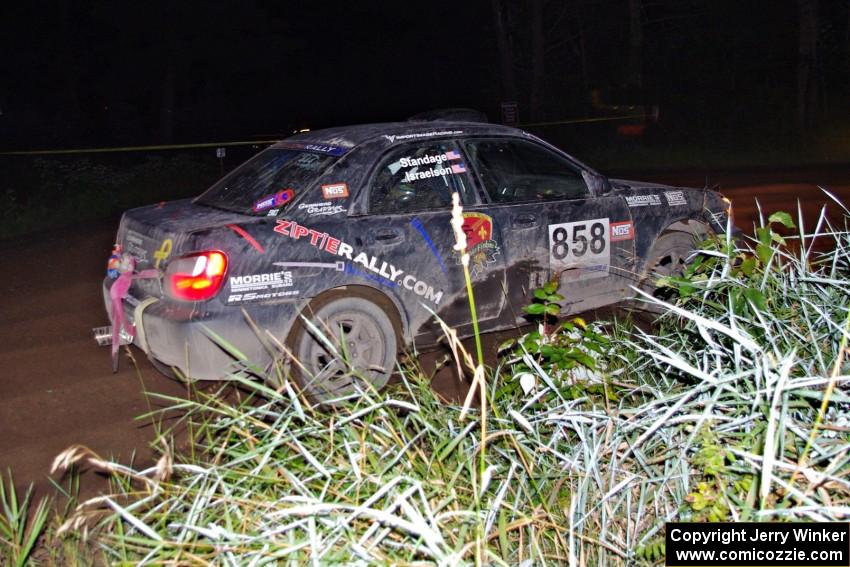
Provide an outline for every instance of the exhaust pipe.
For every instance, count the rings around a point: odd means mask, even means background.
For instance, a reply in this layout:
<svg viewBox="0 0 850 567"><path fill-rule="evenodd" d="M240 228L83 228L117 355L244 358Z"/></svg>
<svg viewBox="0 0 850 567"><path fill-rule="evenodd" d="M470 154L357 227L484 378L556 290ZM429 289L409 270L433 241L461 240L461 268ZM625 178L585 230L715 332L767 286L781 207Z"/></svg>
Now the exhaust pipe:
<svg viewBox="0 0 850 567"><path fill-rule="evenodd" d="M110 346L112 343L112 325L97 327L92 329L93 336L98 346ZM119 337L119 344L122 345L131 344L134 338L130 335L122 328Z"/></svg>

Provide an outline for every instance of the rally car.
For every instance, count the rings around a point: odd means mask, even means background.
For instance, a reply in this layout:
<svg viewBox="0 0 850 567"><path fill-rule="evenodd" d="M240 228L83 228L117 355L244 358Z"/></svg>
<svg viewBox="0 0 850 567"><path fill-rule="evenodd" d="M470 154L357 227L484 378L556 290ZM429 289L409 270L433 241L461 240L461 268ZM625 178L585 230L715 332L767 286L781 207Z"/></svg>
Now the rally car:
<svg viewBox="0 0 850 567"><path fill-rule="evenodd" d="M676 273L701 236L727 229L728 202L714 191L610 179L528 132L489 123L433 120L340 127L299 134L266 148L197 197L128 210L120 222L113 265L102 286L110 318L161 369L176 369L191 380L226 380L246 365L234 366L233 347L248 358L255 368L267 368L278 354L286 351L290 370L307 395L321 402L350 394L359 380L379 389L392 373L398 352L415 346L419 350L438 344L441 334L435 315L464 336L473 332L464 275L450 222L453 192L462 204L478 322L482 332L511 328L525 323L523 307L533 299L533 291L549 281L559 281L565 315L622 301L634 295L632 286L651 289L658 274Z"/></svg>

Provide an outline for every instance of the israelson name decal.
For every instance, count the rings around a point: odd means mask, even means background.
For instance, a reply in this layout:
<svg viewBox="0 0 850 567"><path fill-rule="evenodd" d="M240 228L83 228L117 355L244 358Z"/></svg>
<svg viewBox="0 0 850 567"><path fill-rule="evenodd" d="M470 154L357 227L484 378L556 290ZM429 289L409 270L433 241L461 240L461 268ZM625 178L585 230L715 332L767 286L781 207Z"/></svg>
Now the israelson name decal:
<svg viewBox="0 0 850 567"><path fill-rule="evenodd" d="M347 198L349 194L347 183L336 183L332 184L321 185L324 199L330 199Z"/></svg>
<svg viewBox="0 0 850 567"><path fill-rule="evenodd" d="M411 182L429 178L440 177L447 175L457 174L466 172L465 164L460 163L458 164L454 164L449 167L444 168L442 167L433 168L422 171L407 171L403 180L405 182Z"/></svg>
<svg viewBox="0 0 850 567"><path fill-rule="evenodd" d="M634 239L634 230L633 223L630 221L611 223L610 227L611 233L611 242L630 240Z"/></svg>
<svg viewBox="0 0 850 567"><path fill-rule="evenodd" d="M401 286L438 305L443 295L443 290L435 291L433 287L411 274L404 275L404 271L387 262L361 252L357 254L352 246L323 232L319 232L301 225L294 221L277 220L277 226L273 229L277 233L294 239L309 238L310 245L327 252L345 258L354 264L360 264L364 269L379 275L385 282L395 286Z"/></svg>

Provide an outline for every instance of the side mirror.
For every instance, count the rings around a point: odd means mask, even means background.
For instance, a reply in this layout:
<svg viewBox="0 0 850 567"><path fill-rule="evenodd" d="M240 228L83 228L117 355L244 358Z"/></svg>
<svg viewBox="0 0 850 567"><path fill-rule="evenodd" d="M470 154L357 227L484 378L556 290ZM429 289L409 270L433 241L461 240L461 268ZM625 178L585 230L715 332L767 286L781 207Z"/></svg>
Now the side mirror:
<svg viewBox="0 0 850 567"><path fill-rule="evenodd" d="M608 178L598 173L587 170L582 170L582 176L592 195L602 195L611 191L611 186Z"/></svg>

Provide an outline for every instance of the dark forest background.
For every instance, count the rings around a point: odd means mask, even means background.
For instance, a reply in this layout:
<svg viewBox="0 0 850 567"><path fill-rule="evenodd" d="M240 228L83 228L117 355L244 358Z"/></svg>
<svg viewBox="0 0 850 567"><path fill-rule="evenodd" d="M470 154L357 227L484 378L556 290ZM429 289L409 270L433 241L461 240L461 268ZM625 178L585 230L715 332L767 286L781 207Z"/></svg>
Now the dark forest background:
<svg viewBox="0 0 850 567"><path fill-rule="evenodd" d="M850 3L845 0L480 0L451 3L247 1L229 4L194 0L167 2L58 1L5 3L0 48L3 81L0 85L0 141L4 148L160 143L287 135L293 128L400 119L432 108L466 106L482 110L498 122L500 101L517 101L521 123L532 123L605 115L608 107L627 105L658 107L657 135L670 139L712 139L722 143L737 137L793 138L845 126L850 68Z"/></svg>
<svg viewBox="0 0 850 567"><path fill-rule="evenodd" d="M226 159L217 160L214 148L64 156L8 156L3 151L280 139L299 129L401 119L436 108L469 107L485 112L492 122L502 121L502 103L515 102L520 125L606 172L663 169L738 167L850 161L850 0L474 0L454 2L284 2L273 0L112 2L89 0L3 3L0 14L0 236L34 230L48 218L83 220L156 200L194 194L261 147L228 148Z"/></svg>

